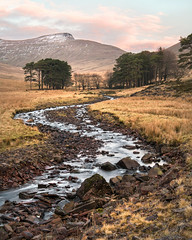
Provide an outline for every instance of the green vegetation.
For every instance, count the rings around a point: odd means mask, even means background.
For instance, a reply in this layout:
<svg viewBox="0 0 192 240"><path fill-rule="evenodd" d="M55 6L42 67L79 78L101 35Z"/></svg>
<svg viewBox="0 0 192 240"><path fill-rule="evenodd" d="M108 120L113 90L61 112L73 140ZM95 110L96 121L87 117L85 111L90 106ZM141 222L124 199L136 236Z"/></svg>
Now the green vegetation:
<svg viewBox="0 0 192 240"><path fill-rule="evenodd" d="M173 53L163 49L159 48L158 52L154 52L144 51L140 53L135 54L130 52L124 54L117 59L115 66L113 70L113 74L109 78L109 86L110 88L114 87L127 88L144 86L150 84L155 81L165 81L169 78L174 77L178 77L180 72L177 64L176 57Z"/></svg>
<svg viewBox="0 0 192 240"><path fill-rule="evenodd" d="M53 89L64 89L63 88L71 85L71 67L67 62L56 59L46 58L48 59L43 59L37 62L38 63L30 62L32 63L27 63L24 68L25 80L30 82L30 90L32 87L32 82L36 82L38 85L38 89L43 89L45 85L47 89Z"/></svg>
<svg viewBox="0 0 192 240"><path fill-rule="evenodd" d="M178 50L182 53L179 56L179 64L181 68L188 69L192 69L192 34L189 35L185 38L181 38L180 40L181 48Z"/></svg>

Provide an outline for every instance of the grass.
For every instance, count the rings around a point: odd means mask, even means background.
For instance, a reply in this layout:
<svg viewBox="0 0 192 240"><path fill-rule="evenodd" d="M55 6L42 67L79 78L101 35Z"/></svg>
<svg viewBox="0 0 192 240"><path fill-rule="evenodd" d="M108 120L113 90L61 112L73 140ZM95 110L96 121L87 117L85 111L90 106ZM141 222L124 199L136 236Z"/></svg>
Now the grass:
<svg viewBox="0 0 192 240"><path fill-rule="evenodd" d="M86 93L81 92L58 90L51 91L47 90L40 91L36 90L30 91L26 91L26 86L24 81L9 79L0 79L0 85L3 87L0 90L0 151L29 144L37 143L43 137L36 127L32 127L26 126L19 120L13 120L13 117L16 112L31 110L48 107L63 105L82 103L94 100L100 96L96 93ZM7 85L10 84L11 88L9 90Z"/></svg>
<svg viewBox="0 0 192 240"><path fill-rule="evenodd" d="M109 101L95 104L91 106L91 110L95 110L101 112L101 113L106 112L111 113L118 117L120 121L130 128L138 130L143 135L150 141L156 141L154 142L169 144L174 146L180 144L185 144L189 148L192 143L192 102L179 98L171 98L155 97L149 96L151 97L129 97L117 99L113 101Z"/></svg>

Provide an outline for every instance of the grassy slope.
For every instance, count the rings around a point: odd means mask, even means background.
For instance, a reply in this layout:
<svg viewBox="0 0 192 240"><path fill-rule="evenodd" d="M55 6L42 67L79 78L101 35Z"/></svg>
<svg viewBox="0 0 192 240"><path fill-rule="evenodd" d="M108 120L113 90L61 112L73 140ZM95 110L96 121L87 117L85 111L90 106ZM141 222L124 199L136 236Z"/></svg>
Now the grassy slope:
<svg viewBox="0 0 192 240"><path fill-rule="evenodd" d="M91 106L91 110L96 110L101 112L107 112L111 113L115 115L127 126L133 129L139 130L140 133L145 136L148 140L160 143L169 144L174 146L182 144L189 149L192 145L192 91L191 87L192 85L192 81L188 81L190 82L178 83L180 84L172 83L165 86L160 86L158 91L156 87L152 88L150 86L150 93L149 90L144 91L140 94L138 94L133 97L126 97L117 99L113 101L109 101L102 103L98 103ZM163 94L159 91L160 87L164 89ZM160 92L159 96L157 96L157 92ZM174 92L174 95L169 96L169 95ZM170 92L170 94L164 94L166 93Z"/></svg>
<svg viewBox="0 0 192 240"><path fill-rule="evenodd" d="M91 110L103 112L108 112L113 114L127 126L139 130L149 141L157 141L161 143L176 144L186 152L186 162L182 167L176 164L179 170L179 178L173 179L167 187L161 188L145 196L134 195L127 199L118 200L112 200L117 202L116 207L111 209L110 211L105 209L101 214L104 220L101 228L97 224L87 231L88 235L92 230L99 240L110 239L143 239L147 240L162 239L172 240L173 239L191 239L192 233L192 211L191 200L192 178L191 174L192 162L192 157L191 153L192 145L192 90L192 81L188 81L182 83L174 82L159 87L164 92L158 95L156 86L130 98L124 98L113 101L109 101L102 103L97 103L91 106ZM102 114L98 114L98 118L102 118ZM161 196L166 196L167 201ZM98 219L98 213L95 213Z"/></svg>

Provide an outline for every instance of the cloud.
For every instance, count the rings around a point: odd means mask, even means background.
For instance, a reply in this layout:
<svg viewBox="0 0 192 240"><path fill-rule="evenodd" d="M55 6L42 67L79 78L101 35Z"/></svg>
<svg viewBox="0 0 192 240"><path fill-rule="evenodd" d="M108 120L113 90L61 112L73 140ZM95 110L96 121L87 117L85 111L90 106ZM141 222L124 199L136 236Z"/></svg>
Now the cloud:
<svg viewBox="0 0 192 240"><path fill-rule="evenodd" d="M124 10L111 7L101 6L98 7L93 14L76 10L71 8L64 8L60 9L56 8L53 2L49 0L49 4L53 7L49 9L46 4L34 2L31 0L10 0L8 1L4 1L0 3L0 24L1 34L0 38L11 39L22 39L33 37L37 37L41 35L59 32L69 32L73 34L75 38L80 38L98 41L103 43L115 45L123 49L131 51L132 50L136 51L145 48L149 50L154 50L157 46L164 46L175 43L174 39L166 37L162 38L161 35L168 28L161 24L161 18L164 13L157 13L157 15L138 15L131 10Z"/></svg>

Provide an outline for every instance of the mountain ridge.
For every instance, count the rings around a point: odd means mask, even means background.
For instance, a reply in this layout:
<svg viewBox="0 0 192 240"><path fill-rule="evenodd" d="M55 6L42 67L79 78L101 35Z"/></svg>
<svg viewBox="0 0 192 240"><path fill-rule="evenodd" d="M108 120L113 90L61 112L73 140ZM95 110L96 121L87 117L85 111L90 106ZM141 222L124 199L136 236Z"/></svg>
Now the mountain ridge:
<svg viewBox="0 0 192 240"><path fill-rule="evenodd" d="M34 61L35 62L41 59L48 58L55 58L66 61L72 66L72 70L76 72L100 72L112 70L116 59L126 51L111 45L104 44L90 40L76 39L69 33L57 33L55 34L46 35L35 38L23 40L8 40L0 39L0 62L14 66L22 67L28 62Z"/></svg>

